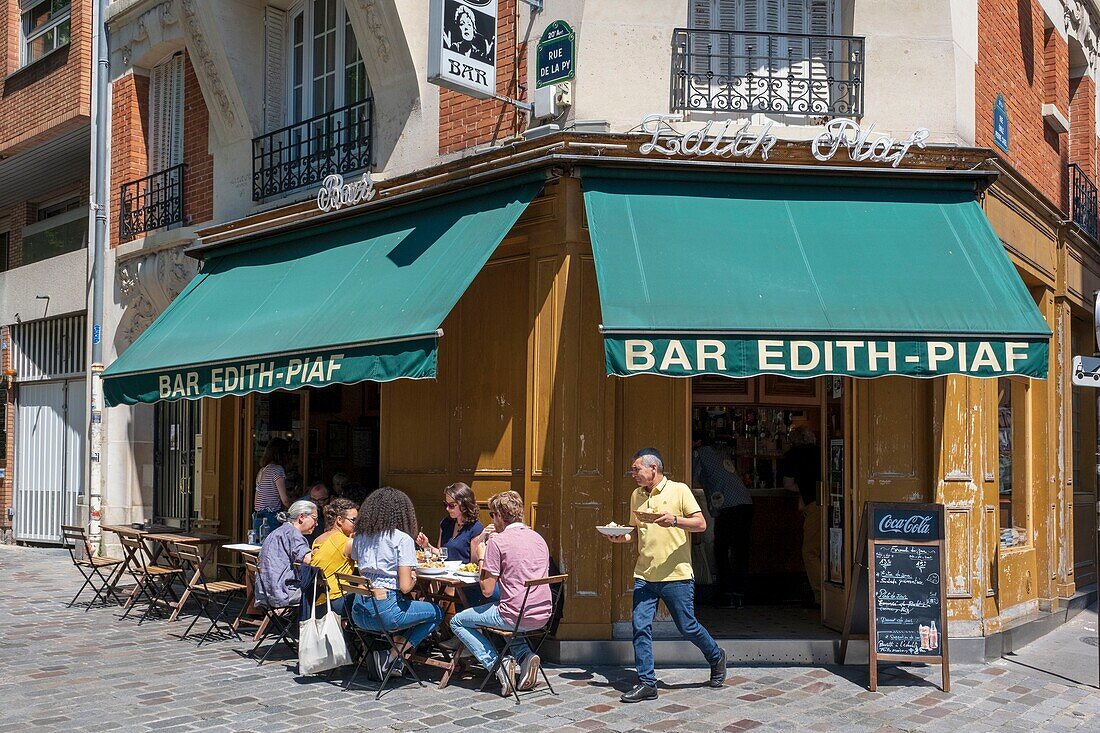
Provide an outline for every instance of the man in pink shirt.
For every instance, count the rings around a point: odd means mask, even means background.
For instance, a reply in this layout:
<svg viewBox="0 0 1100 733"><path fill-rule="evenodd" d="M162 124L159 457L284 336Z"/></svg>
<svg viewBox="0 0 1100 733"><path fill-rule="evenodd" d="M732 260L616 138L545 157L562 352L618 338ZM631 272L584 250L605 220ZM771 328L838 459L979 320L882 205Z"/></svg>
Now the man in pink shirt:
<svg viewBox="0 0 1100 733"><path fill-rule="evenodd" d="M523 500L517 492L505 491L492 497L489 502L491 523L473 543L471 559L481 567L480 588L485 598L490 598L499 588L499 604L488 603L461 611L452 618L450 624L456 636L488 671L496 663L497 653L486 637L474 628L478 626L509 630L514 629L522 607L521 630L540 628L548 621L552 612L550 586L542 585L532 588L529 597L524 583L529 580L546 577L549 573L549 555L547 545L541 536L523 523ZM540 660L524 639L510 640L510 656L506 656L497 674L502 687L501 696L511 695L513 685L520 690L532 689L537 683ZM516 680L517 663L519 668L518 686Z"/></svg>

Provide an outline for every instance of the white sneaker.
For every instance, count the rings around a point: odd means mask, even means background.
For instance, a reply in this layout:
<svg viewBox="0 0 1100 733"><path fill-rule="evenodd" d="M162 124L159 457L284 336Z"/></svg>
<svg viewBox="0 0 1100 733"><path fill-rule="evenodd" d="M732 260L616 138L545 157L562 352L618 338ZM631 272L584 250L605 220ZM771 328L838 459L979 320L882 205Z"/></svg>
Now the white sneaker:
<svg viewBox="0 0 1100 733"><path fill-rule="evenodd" d="M496 673L497 678L501 685L501 697L508 697L512 695L512 691L515 684L515 678L516 666L514 658L506 655Z"/></svg>
<svg viewBox="0 0 1100 733"><path fill-rule="evenodd" d="M538 682L539 672L541 661L539 656L535 654L529 654L528 656L520 666L518 690L523 691L534 689Z"/></svg>

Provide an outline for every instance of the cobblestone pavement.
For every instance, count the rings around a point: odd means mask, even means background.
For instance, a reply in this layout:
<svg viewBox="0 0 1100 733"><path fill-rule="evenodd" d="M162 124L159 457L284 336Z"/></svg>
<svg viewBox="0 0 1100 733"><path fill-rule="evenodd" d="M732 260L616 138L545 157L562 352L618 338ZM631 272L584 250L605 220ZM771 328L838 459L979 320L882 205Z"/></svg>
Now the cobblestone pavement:
<svg viewBox="0 0 1100 733"><path fill-rule="evenodd" d="M693 731L800 730L827 731L1096 731L1100 725L1100 692L1008 662L952 669L953 693L938 691L939 668L883 666L879 693L866 691L866 667L732 667L726 688L715 692L702 685L706 669L663 669L660 700L625 707L616 698L634 681L631 671L614 668L553 668L549 673L558 694L529 697L518 707L493 693L479 693L471 677L442 690L405 683L378 702L364 688L345 692L331 681L294 676L293 661L270 661L261 667L241 655L249 646L237 641L219 641L199 647L170 635L182 631L181 623L120 621L112 609L63 608L76 587L77 574L63 551L0 546L0 705L0 733L8 731L280 731L414 730Z"/></svg>

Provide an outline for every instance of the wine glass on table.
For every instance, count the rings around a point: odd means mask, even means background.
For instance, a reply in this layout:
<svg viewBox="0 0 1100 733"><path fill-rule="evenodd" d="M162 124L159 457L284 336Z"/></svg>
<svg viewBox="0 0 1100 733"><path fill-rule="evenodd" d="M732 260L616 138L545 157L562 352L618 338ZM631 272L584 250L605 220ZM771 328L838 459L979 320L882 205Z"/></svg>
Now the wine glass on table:
<svg viewBox="0 0 1100 733"><path fill-rule="evenodd" d="M439 552L439 560L445 563L448 558L448 548L444 547L440 547Z"/></svg>

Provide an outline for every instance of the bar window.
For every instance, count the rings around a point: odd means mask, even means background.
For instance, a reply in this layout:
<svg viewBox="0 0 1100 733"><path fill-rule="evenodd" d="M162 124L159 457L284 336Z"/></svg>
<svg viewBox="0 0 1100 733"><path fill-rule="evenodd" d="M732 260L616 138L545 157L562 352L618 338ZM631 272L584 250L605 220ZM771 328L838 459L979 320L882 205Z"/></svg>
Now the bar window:
<svg viewBox="0 0 1100 733"><path fill-rule="evenodd" d="M1027 382L1020 378L1000 378L998 382L998 414L999 518L1001 547L1009 548L1027 545L1029 536L1027 454L1027 422L1026 418Z"/></svg>
<svg viewBox="0 0 1100 733"><path fill-rule="evenodd" d="M23 0L21 19L21 65L25 66L70 43L71 15L71 0Z"/></svg>

